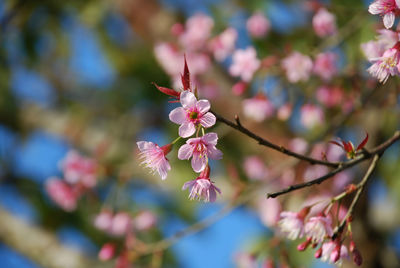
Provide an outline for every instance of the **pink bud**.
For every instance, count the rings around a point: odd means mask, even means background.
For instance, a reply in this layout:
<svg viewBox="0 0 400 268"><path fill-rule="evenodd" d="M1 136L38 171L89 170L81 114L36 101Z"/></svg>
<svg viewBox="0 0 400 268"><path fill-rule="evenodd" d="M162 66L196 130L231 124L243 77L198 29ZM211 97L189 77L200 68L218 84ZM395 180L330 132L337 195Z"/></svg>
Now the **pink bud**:
<svg viewBox="0 0 400 268"><path fill-rule="evenodd" d="M104 244L98 254L98 258L103 261L111 260L110 259L114 257L115 252L115 248L116 248L115 244L111 243L107 243L105 244Z"/></svg>
<svg viewBox="0 0 400 268"><path fill-rule="evenodd" d="M297 246L297 250L299 251L303 251L306 250L310 243L311 242L311 238L307 238L307 240Z"/></svg>
<svg viewBox="0 0 400 268"><path fill-rule="evenodd" d="M355 244L353 240L351 240L349 244L349 248L350 252L353 252L356 248Z"/></svg>
<svg viewBox="0 0 400 268"><path fill-rule="evenodd" d="M232 93L237 96L240 96L241 95L246 91L247 87L247 83L246 83L242 81L240 81L233 85L232 89Z"/></svg>
<svg viewBox="0 0 400 268"><path fill-rule="evenodd" d="M332 252L330 256L331 262L333 263L337 262L340 258L341 254L341 245L340 243L336 243L336 245Z"/></svg>
<svg viewBox="0 0 400 268"><path fill-rule="evenodd" d="M176 23L172 25L171 30L172 35L177 36L181 35L184 31L184 26L180 23Z"/></svg>
<svg viewBox="0 0 400 268"><path fill-rule="evenodd" d="M120 212L115 215L112 221L112 223L110 231L111 234L118 236L124 235L128 230L131 223L131 218L128 214L124 212Z"/></svg>
<svg viewBox="0 0 400 268"><path fill-rule="evenodd" d="M142 211L134 218L133 223L134 226L136 230L141 231L147 230L151 228L156 224L157 220L156 216L150 211Z"/></svg>
<svg viewBox="0 0 400 268"><path fill-rule="evenodd" d="M315 258L319 259L322 255L322 247L320 248L316 251L314 255L315 257Z"/></svg>
<svg viewBox="0 0 400 268"><path fill-rule="evenodd" d="M111 228L113 217L111 211L106 210L102 210L96 217L94 221L94 226L98 229L104 231L108 230Z"/></svg>
<svg viewBox="0 0 400 268"><path fill-rule="evenodd" d="M361 266L363 260L362 259L361 253L355 248L352 253L353 253L353 260L356 265Z"/></svg>

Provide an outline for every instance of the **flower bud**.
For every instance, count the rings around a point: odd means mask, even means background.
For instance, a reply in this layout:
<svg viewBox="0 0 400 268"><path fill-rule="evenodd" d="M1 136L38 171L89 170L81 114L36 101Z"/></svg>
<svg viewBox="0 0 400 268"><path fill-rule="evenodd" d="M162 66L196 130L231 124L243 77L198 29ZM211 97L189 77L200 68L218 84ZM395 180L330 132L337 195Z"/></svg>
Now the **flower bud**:
<svg viewBox="0 0 400 268"><path fill-rule="evenodd" d="M98 258L103 261L111 260L110 259L114 257L115 252L115 248L116 248L115 244L111 243L107 243L103 245L98 254Z"/></svg>

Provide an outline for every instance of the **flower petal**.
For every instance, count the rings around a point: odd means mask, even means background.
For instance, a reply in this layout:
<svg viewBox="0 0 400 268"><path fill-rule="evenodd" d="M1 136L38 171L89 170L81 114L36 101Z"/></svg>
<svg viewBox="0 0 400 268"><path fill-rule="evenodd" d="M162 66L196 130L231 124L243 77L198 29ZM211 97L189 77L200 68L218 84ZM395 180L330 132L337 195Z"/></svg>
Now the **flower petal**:
<svg viewBox="0 0 400 268"><path fill-rule="evenodd" d="M368 12L374 15L380 14L382 12L381 3L378 2L380 1L376 1L372 3L371 3L368 9Z"/></svg>
<svg viewBox="0 0 400 268"><path fill-rule="evenodd" d="M216 133L212 132L205 134L202 138L203 141L208 145L216 145L218 140L218 135Z"/></svg>
<svg viewBox="0 0 400 268"><path fill-rule="evenodd" d="M192 92L188 91L185 91L181 93L180 97L180 101L183 107L184 108L186 109L194 107L196 104L197 100L195 96Z"/></svg>
<svg viewBox="0 0 400 268"><path fill-rule="evenodd" d="M152 149L155 147L155 144L151 142L143 141L139 141L138 140L137 145L140 151L142 151Z"/></svg>
<svg viewBox="0 0 400 268"><path fill-rule="evenodd" d="M173 122L177 124L183 124L186 120L186 113L184 109L185 108L179 107L173 110L169 113L169 119Z"/></svg>
<svg viewBox="0 0 400 268"><path fill-rule="evenodd" d="M395 19L395 14L392 12L390 12L388 13L383 16L383 20L384 26L388 29L392 27L394 23Z"/></svg>
<svg viewBox="0 0 400 268"><path fill-rule="evenodd" d="M208 112L207 113L203 115L200 119L200 123L203 127L208 128L214 125L216 121L216 118L212 113Z"/></svg>
<svg viewBox="0 0 400 268"><path fill-rule="evenodd" d="M199 154L193 154L193 159L192 157L191 163L192 167L195 172L199 173L204 170L205 166L206 168L207 157L203 156L204 157L199 157Z"/></svg>
<svg viewBox="0 0 400 268"><path fill-rule="evenodd" d="M222 157L223 153L218 149L214 146L212 146L208 148L207 153L208 157L212 159L217 160L222 159Z"/></svg>
<svg viewBox="0 0 400 268"><path fill-rule="evenodd" d="M191 136L195 133L196 130L194 124L191 122L184 122L179 128L179 136L184 137L182 138L187 138Z"/></svg>
<svg viewBox="0 0 400 268"><path fill-rule="evenodd" d="M189 181L183 184L185 185L182 186L182 190L186 190L188 188L192 188L193 186L196 182L195 180L191 180L193 181Z"/></svg>
<svg viewBox="0 0 400 268"><path fill-rule="evenodd" d="M198 101L197 100L196 107L199 111L202 115L203 114L209 111L210 107L210 104L208 100L203 99Z"/></svg>
<svg viewBox="0 0 400 268"><path fill-rule="evenodd" d="M193 152L193 147L188 144L183 144L178 151L178 159L182 160L186 160L190 158L192 156Z"/></svg>

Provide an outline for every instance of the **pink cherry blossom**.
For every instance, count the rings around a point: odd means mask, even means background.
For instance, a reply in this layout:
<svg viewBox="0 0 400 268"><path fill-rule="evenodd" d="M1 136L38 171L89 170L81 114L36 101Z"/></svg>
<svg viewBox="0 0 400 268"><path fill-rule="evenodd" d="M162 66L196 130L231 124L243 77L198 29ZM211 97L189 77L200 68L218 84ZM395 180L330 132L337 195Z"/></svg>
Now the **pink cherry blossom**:
<svg viewBox="0 0 400 268"><path fill-rule="evenodd" d="M257 261L256 257L246 252L236 252L234 256L234 260L237 268L257 268Z"/></svg>
<svg viewBox="0 0 400 268"><path fill-rule="evenodd" d="M383 20L384 26L388 29L392 27L394 23L395 19L395 13L398 9L397 1L393 0L377 0L370 4L370 5L368 9L369 12L374 15L381 14L379 15L383 16Z"/></svg>
<svg viewBox="0 0 400 268"><path fill-rule="evenodd" d="M84 186L90 188L95 186L97 181L96 175L97 169L97 163L93 159L85 157L81 155L76 151L72 150L72 151L68 152L61 164L62 165L62 169L64 173L64 179L69 183L73 184L80 183Z"/></svg>
<svg viewBox="0 0 400 268"><path fill-rule="evenodd" d="M315 33L320 37L324 37L335 34L337 32L336 23L336 19L334 15L326 10L325 8L320 8L316 14L314 16L312 22Z"/></svg>
<svg viewBox="0 0 400 268"><path fill-rule="evenodd" d="M371 60L382 56L384 52L384 45L381 43L380 42L371 40L365 43L363 43L360 45L363 52L365 56L368 60Z"/></svg>
<svg viewBox="0 0 400 268"><path fill-rule="evenodd" d="M275 198L271 198L267 199L263 197L258 200L257 205L257 210L261 220L263 224L267 226L268 227L272 227L276 225L279 222L281 209L282 209L279 201Z"/></svg>
<svg viewBox="0 0 400 268"><path fill-rule="evenodd" d="M218 137L216 133L210 132L201 137L188 139L185 144L181 146L178 152L178 158L181 160L187 160L192 157L191 163L192 167L195 172L201 172L206 168L209 158L217 160L222 158L222 152L215 147L217 143Z"/></svg>
<svg viewBox="0 0 400 268"><path fill-rule="evenodd" d="M375 41L371 41L364 43L361 44L361 48L364 54L367 58L368 60L372 60L376 58L381 57L385 51L386 50L392 48L396 43L400 41L399 35L400 34L396 32L391 30L383 29L379 29L378 32L377 40Z"/></svg>
<svg viewBox="0 0 400 268"><path fill-rule="evenodd" d="M389 76L400 75L398 67L399 62L400 58L400 54L398 48L400 45L396 45L396 46L390 49L386 50L382 56L371 60L374 63L367 70L372 76L377 78L381 83L385 83L389 77Z"/></svg>
<svg viewBox="0 0 400 268"><path fill-rule="evenodd" d="M317 125L322 124L324 119L324 115L323 110L319 107L312 104L306 104L301 107L301 123L307 128L312 128Z"/></svg>
<svg viewBox="0 0 400 268"><path fill-rule="evenodd" d="M325 243L322 246L322 252L321 259L322 261L332 263L341 266L342 260L348 257L348 251L346 247L346 246L339 244L336 243L338 242L330 241Z"/></svg>
<svg viewBox="0 0 400 268"><path fill-rule="evenodd" d="M185 190L189 188L189 199L192 200L196 199L200 201L200 200L204 200L204 202L216 202L217 192L221 194L221 190L213 184L213 182L208 179L199 177L200 178L190 181L187 182L183 185L182 190Z"/></svg>
<svg viewBox="0 0 400 268"><path fill-rule="evenodd" d="M209 44L209 48L213 53L214 56L217 61L222 61L226 59L233 51L235 47L235 43L237 39L238 35L236 30L230 27L225 30L219 35L212 39Z"/></svg>
<svg viewBox="0 0 400 268"><path fill-rule="evenodd" d="M75 210L77 206L77 202L78 196L74 189L69 185L63 181L57 178L54 178L54 177L47 180L45 186L47 192L52 200L64 210L70 212Z"/></svg>
<svg viewBox="0 0 400 268"><path fill-rule="evenodd" d="M279 226L282 233L286 235L289 239L294 240L303 237L304 233L304 216L303 216L299 213L292 212L288 211L284 211L280 213L280 221L278 222L278 226Z"/></svg>
<svg viewBox="0 0 400 268"><path fill-rule="evenodd" d="M186 50L195 50L200 49L204 46L206 41L210 36L212 28L214 24L213 19L207 15L201 14L197 14L187 19L185 26L185 30L180 36L180 41L183 46Z"/></svg>
<svg viewBox="0 0 400 268"><path fill-rule="evenodd" d="M248 86L248 84L242 81L240 81L236 83L232 86L232 93L237 96L239 96L243 94L246 90Z"/></svg>
<svg viewBox="0 0 400 268"><path fill-rule="evenodd" d="M305 235L310 238L313 243L322 243L328 235L329 238L333 235L332 224L332 222L330 218L325 216L315 216L308 219L308 220L305 225L304 229L305 231Z"/></svg>
<svg viewBox="0 0 400 268"><path fill-rule="evenodd" d="M293 104L287 103L279 107L279 108L277 112L277 118L280 120L284 121L288 120L292 113L293 108L292 105Z"/></svg>
<svg viewBox="0 0 400 268"><path fill-rule="evenodd" d="M270 28L270 23L268 19L260 12L256 12L247 20L246 25L247 29L251 36L258 38L263 37L264 37L269 30Z"/></svg>
<svg viewBox="0 0 400 268"><path fill-rule="evenodd" d="M254 47L248 47L245 49L240 49L236 50L233 54L233 62L229 69L229 73L233 76L239 76L243 81L248 82L251 80L255 72L259 69L261 62L257 59L256 52Z"/></svg>
<svg viewBox="0 0 400 268"><path fill-rule="evenodd" d="M314 73L321 77L323 80L327 81L331 80L333 76L337 74L338 70L336 64L337 56L335 53L331 52L324 52L326 53L322 53L318 54L315 60L313 69Z"/></svg>
<svg viewBox="0 0 400 268"><path fill-rule="evenodd" d="M138 141L137 145L140 151L140 156L142 160L142 164L151 169L153 173L158 172L162 179L165 180L167 176L167 172L171 169L170 165L166 156L170 151L172 147L171 143L161 147L151 142L143 141Z"/></svg>
<svg viewBox="0 0 400 268"><path fill-rule="evenodd" d="M264 163L260 157L256 156L250 156L245 158L243 166L245 174L246 174L249 179L256 180L262 180L267 177L266 176L268 171Z"/></svg>
<svg viewBox="0 0 400 268"><path fill-rule="evenodd" d="M243 110L244 115L249 118L257 122L261 122L268 118L272 116L275 110L273 104L270 102L266 96L259 94L252 98L243 100L242 104Z"/></svg>
<svg viewBox="0 0 400 268"><path fill-rule="evenodd" d="M103 261L106 261L111 259L114 257L116 246L114 243L107 243L103 245L98 254L98 258Z"/></svg>
<svg viewBox="0 0 400 268"><path fill-rule="evenodd" d="M302 154L306 153L306 152L308 148L308 142L305 140L301 138L297 137L292 139L289 144L289 149L297 153Z"/></svg>
<svg viewBox="0 0 400 268"><path fill-rule="evenodd" d="M210 112L208 112L210 108L210 104L208 100L200 100L198 101L193 93L188 91L183 91L180 96L180 101L183 107L179 107L171 111L169 115L170 120L175 123L181 125L179 128L179 135L184 138L192 136L195 132L198 125L208 128L214 125L216 121L216 117Z"/></svg>
<svg viewBox="0 0 400 268"><path fill-rule="evenodd" d="M111 211L107 210L103 210L95 217L94 222L94 226L98 229L104 231L108 231L111 227L113 219L113 214Z"/></svg>
<svg viewBox="0 0 400 268"><path fill-rule="evenodd" d="M149 230L150 229L155 226L156 222L157 224L157 219L156 215L152 212L148 210L144 210L137 214L133 220L133 226L136 230L141 231Z"/></svg>
<svg viewBox="0 0 400 268"><path fill-rule="evenodd" d="M286 75L289 82L295 83L301 81L306 81L308 80L313 67L313 64L311 58L298 52L292 52L291 54L282 60L282 68L286 71Z"/></svg>
<svg viewBox="0 0 400 268"><path fill-rule="evenodd" d="M328 107L332 107L337 106L343 103L344 99L345 98L343 89L339 87L322 86L317 89L316 96L319 102L325 106Z"/></svg>
<svg viewBox="0 0 400 268"><path fill-rule="evenodd" d="M121 236L127 233L131 225L131 222L132 220L128 213L124 212L119 212L114 215L111 226L109 230L110 234L114 235L115 236Z"/></svg>

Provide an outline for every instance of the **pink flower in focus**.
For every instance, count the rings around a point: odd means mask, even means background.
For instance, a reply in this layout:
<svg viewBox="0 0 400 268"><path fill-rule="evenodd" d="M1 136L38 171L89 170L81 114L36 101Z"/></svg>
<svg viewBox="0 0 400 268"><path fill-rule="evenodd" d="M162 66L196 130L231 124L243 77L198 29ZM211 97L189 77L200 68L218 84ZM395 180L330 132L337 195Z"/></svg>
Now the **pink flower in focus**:
<svg viewBox="0 0 400 268"><path fill-rule="evenodd" d="M244 115L249 118L250 118L257 122L261 122L266 119L272 116L275 110L273 104L268 100L266 96L259 94L252 98L243 100L242 104L243 110Z"/></svg>
<svg viewBox="0 0 400 268"><path fill-rule="evenodd" d="M52 200L64 210L68 212L70 212L75 210L77 206L77 201L78 197L76 193L72 187L63 181L59 179L55 178L51 178L46 181L45 187L47 192Z"/></svg>
<svg viewBox="0 0 400 268"><path fill-rule="evenodd" d="M257 58L255 49L253 47L249 47L245 49L240 49L236 50L233 54L233 62L229 69L229 73L233 76L240 76L243 81L248 82L252 79L253 75L257 70L260 66L260 62Z"/></svg>
<svg viewBox="0 0 400 268"><path fill-rule="evenodd" d="M178 152L178 158L181 160L187 160L192 157L191 163L192 167L195 172L201 172L206 168L209 158L217 160L222 158L222 152L215 147L217 143L218 137L216 133L208 133L201 137L188 139L185 144L181 146Z"/></svg>
<svg viewBox="0 0 400 268"><path fill-rule="evenodd" d="M113 219L113 215L111 211L107 210L103 210L95 217L94 222L94 226L98 229L104 231L108 231L111 227Z"/></svg>
<svg viewBox="0 0 400 268"><path fill-rule="evenodd" d="M183 186L181 190L185 190L189 188L189 199L192 200L196 199L200 201L202 199L206 202L214 202L216 201L217 193L221 194L221 190L213 184L209 177L210 171L209 166L207 166L204 170L199 176L199 177L194 180L186 182Z"/></svg>
<svg viewBox="0 0 400 268"><path fill-rule="evenodd" d="M306 81L308 80L313 67L313 64L311 58L298 52L292 52L291 54L282 60L282 67L286 72L287 79L291 82L294 83L301 81Z"/></svg>
<svg viewBox="0 0 400 268"><path fill-rule="evenodd" d="M247 29L251 36L258 38L265 36L268 31L269 31L270 27L270 23L268 19L260 12L256 12L248 19L246 25Z"/></svg>
<svg viewBox="0 0 400 268"><path fill-rule="evenodd" d="M361 44L361 49L368 60L371 60L382 56L384 52L384 45L377 41L369 41Z"/></svg>
<svg viewBox="0 0 400 268"><path fill-rule="evenodd" d="M294 240L303 237L304 233L304 219L306 215L304 215L304 208L301 212L297 213L288 211L284 211L280 213L280 222L279 220L278 225L280 228L281 232L285 234L289 239Z"/></svg>
<svg viewBox="0 0 400 268"><path fill-rule="evenodd" d="M399 62L400 58L400 54L397 46L400 46L399 42L398 45L390 49L386 50L382 56L371 60L371 62L375 62L367 70L372 76L377 78L381 83L385 83L389 77L389 76L400 75L398 67Z"/></svg>
<svg viewBox="0 0 400 268"><path fill-rule="evenodd" d="M343 101L345 96L343 90L339 87L320 86L317 90L316 96L319 102L321 102L324 106L329 107L333 107L339 105L344 102Z"/></svg>
<svg viewBox="0 0 400 268"><path fill-rule="evenodd" d="M148 230L155 226L155 225L157 222L157 218L155 214L150 211L146 210L145 211L141 211L138 215L137 214L133 220L133 226L135 229L139 231L143 231Z"/></svg>
<svg viewBox="0 0 400 268"><path fill-rule="evenodd" d="M347 248L343 245L337 244L337 242L331 241L327 242L322 245L322 252L321 259L322 261L334 264L341 266L342 260L348 257L348 253Z"/></svg>
<svg viewBox="0 0 400 268"><path fill-rule="evenodd" d="M257 156L249 156L251 157L246 157L244 161L243 167L247 177L254 180L262 180L266 177L267 173L267 169L263 161Z"/></svg>
<svg viewBox="0 0 400 268"><path fill-rule="evenodd" d="M116 245L113 243L107 243L103 245L98 254L98 258L102 261L107 261L113 258L115 253Z"/></svg>
<svg viewBox="0 0 400 268"><path fill-rule="evenodd" d="M314 73L321 77L323 80L327 81L331 80L332 77L337 74L338 69L337 71L336 62L337 56L335 53L331 52L325 52L327 53L322 53L318 54L315 60L314 65Z"/></svg>
<svg viewBox="0 0 400 268"><path fill-rule="evenodd" d="M323 110L319 107L312 104L306 104L301 107L301 123L307 128L312 128L317 125L322 124L324 119L324 115Z"/></svg>
<svg viewBox="0 0 400 268"><path fill-rule="evenodd" d="M381 14L379 15L383 16L383 21L385 28L389 29L393 26L395 19L395 13L398 9L397 0L377 0L370 4L370 5L368 9L369 13L373 14L374 15Z"/></svg>
<svg viewBox="0 0 400 268"><path fill-rule="evenodd" d="M206 41L210 36L212 28L214 24L213 19L207 15L201 14L197 14L187 19L185 26L185 32L180 35L180 41L183 46L186 50L195 50L200 49L204 46Z"/></svg>
<svg viewBox="0 0 400 268"><path fill-rule="evenodd" d="M336 20L334 15L326 10L325 8L320 8L316 14L314 16L312 20L313 27L316 34L320 37L324 37L335 34L337 31L336 24Z"/></svg>
<svg viewBox="0 0 400 268"><path fill-rule="evenodd" d="M128 213L122 212L118 212L120 213L115 214L113 218L111 226L109 231L110 233L111 234L115 236L121 236L127 233L131 225L131 222L132 220Z"/></svg>
<svg viewBox="0 0 400 268"><path fill-rule="evenodd" d="M374 59L382 56L385 51L386 50L392 48L399 40L400 42L399 33L391 30L383 29L381 29L377 31L379 34L376 41L371 41L361 44L361 48L364 54L368 60L374 60Z"/></svg>
<svg viewBox="0 0 400 268"><path fill-rule="evenodd" d="M184 138L192 136L195 132L196 128L199 124L206 128L208 128L214 125L216 121L215 117L212 113L208 112L210 108L210 104L208 100L200 100L198 101L193 93L188 91L183 91L180 96L180 101L183 107L179 107L171 111L169 115L170 120L175 123L181 125L179 128L179 135Z"/></svg>
<svg viewBox="0 0 400 268"><path fill-rule="evenodd" d="M236 30L235 29L230 27L225 30L219 35L210 41L209 46L210 50L212 51L214 56L217 61L222 61L226 59L233 51L235 47L235 43L237 39L238 35Z"/></svg>
<svg viewBox="0 0 400 268"><path fill-rule="evenodd" d="M313 243L322 243L328 235L330 238L333 234L332 226L332 222L330 218L325 216L314 216L316 217L311 217L306 223L304 228L306 237L309 237Z"/></svg>
<svg viewBox="0 0 400 268"><path fill-rule="evenodd" d="M167 172L171 169L170 165L166 156L172 149L172 144L168 144L161 147L151 142L143 141L138 141L137 145L140 151L140 156L142 160L142 164L151 169L153 173L158 172L162 179L165 180L167 176Z"/></svg>

